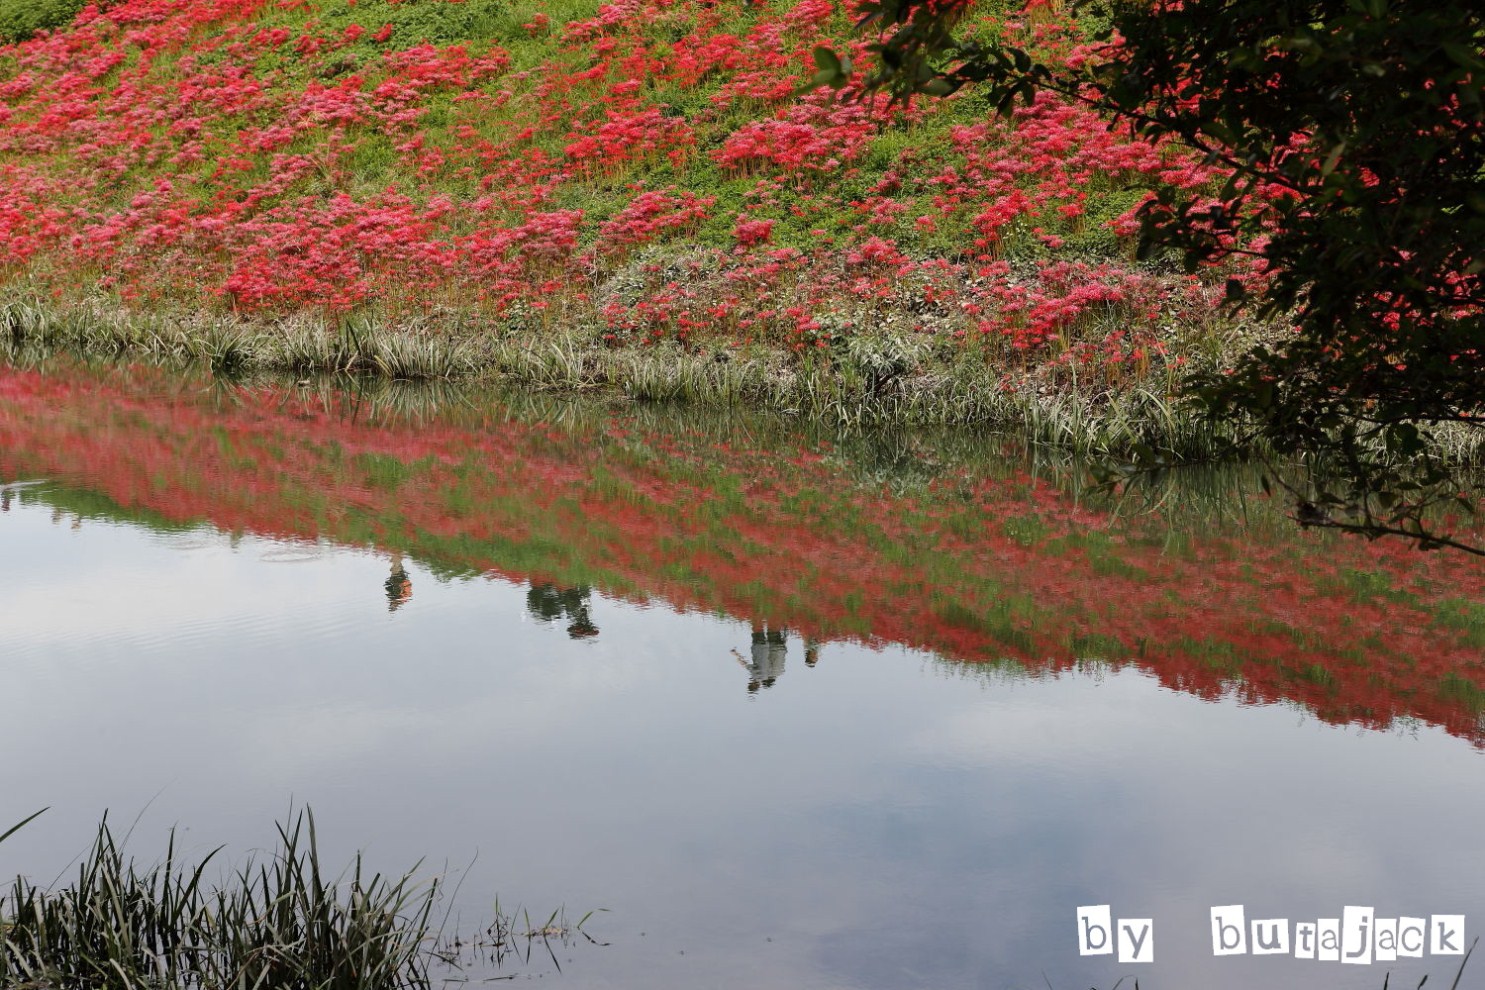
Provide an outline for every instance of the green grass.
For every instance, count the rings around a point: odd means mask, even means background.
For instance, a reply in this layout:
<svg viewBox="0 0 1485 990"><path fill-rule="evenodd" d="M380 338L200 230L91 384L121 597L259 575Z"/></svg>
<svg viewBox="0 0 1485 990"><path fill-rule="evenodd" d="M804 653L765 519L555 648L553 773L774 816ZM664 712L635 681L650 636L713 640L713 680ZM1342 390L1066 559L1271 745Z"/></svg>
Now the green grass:
<svg viewBox="0 0 1485 990"><path fill-rule="evenodd" d="M278 825L278 846L266 861L245 861L222 887L208 885L205 874L216 853L191 866L177 861L173 831L163 860L144 868L125 856L105 819L70 884L48 890L18 876L0 900L0 985L8 987L106 987L321 988L343 990L429 987L429 945L437 881L420 882L410 873L395 878L365 872L359 854L345 874L327 876L320 860L313 816L305 811L289 825Z"/></svg>
<svg viewBox="0 0 1485 990"><path fill-rule="evenodd" d="M177 860L173 829L162 860L145 867L126 856L105 818L70 883L45 889L20 876L0 896L0 987L16 990L70 988L187 990L425 990L433 985L430 967L501 966L514 961L529 962L537 945L551 953L580 939L599 945L582 928L594 911L572 924L561 907L538 923L522 908L506 911L495 901L492 924L471 939L442 935L432 915L440 890L438 879L420 880L415 868L397 877L366 871L359 853L347 870L331 877L322 866L313 815L307 809L277 828L278 844L266 858L244 861L220 884L208 883L207 872L221 848L190 865ZM1 843L43 813L39 812L0 834Z"/></svg>
<svg viewBox="0 0 1485 990"><path fill-rule="evenodd" d="M29 300L0 304L0 359L24 364L61 351L182 366L204 366L228 376L274 371L307 378L324 373L398 380L497 380L548 391L609 393L641 402L726 408L753 407L846 427L973 425L1017 433L1030 442L1082 454L1110 454L1145 443L1197 461L1228 450L1231 436L1203 420L1194 409L1141 390L1087 397L1070 388L1050 389L1029 383L1008 391L1001 384L998 366L946 357L889 329L863 333L841 348L807 359L767 344L712 352L671 343L613 348L601 346L601 326L566 325L537 335L514 326L459 320L455 326L415 320L392 328L374 315L356 315L333 325L315 316L284 319L269 327L242 323L229 316L137 314L80 307L59 310Z"/></svg>
<svg viewBox="0 0 1485 990"><path fill-rule="evenodd" d="M1485 712L1485 688L1456 671L1451 671L1440 680L1438 692L1441 697L1451 701L1464 703L1477 712Z"/></svg>
<svg viewBox="0 0 1485 990"><path fill-rule="evenodd" d="M1444 627L1460 631L1465 642L1478 649L1485 649L1485 605L1478 604L1462 598L1452 598L1441 602L1435 618L1435 623Z"/></svg>
<svg viewBox="0 0 1485 990"><path fill-rule="evenodd" d="M33 36L37 31L58 29L69 25L77 14L84 7L86 0L0 0L0 42L11 42L24 40Z"/></svg>

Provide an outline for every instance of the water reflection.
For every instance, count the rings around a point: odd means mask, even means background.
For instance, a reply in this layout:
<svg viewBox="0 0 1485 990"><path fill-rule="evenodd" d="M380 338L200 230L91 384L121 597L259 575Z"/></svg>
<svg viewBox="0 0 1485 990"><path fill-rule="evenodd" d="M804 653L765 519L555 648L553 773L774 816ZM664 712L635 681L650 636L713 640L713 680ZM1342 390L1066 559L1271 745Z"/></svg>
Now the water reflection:
<svg viewBox="0 0 1485 990"><path fill-rule="evenodd" d="M760 690L770 688L783 676L788 653L789 633L787 629L774 627L770 628L766 622L754 621L751 626L751 641L749 654L745 655L734 648L730 653L747 673L747 692L751 695L757 694ZM814 668L818 662L820 644L805 636L803 643L805 667Z"/></svg>
<svg viewBox="0 0 1485 990"><path fill-rule="evenodd" d="M422 857L463 877L455 922L485 924L494 897L531 906L534 924L563 903L572 917L603 906L589 927L608 948L559 947L561 975L544 959L519 972L576 987L1015 988L1128 986L1378 990L1385 967L1322 967L1289 959L1214 960L1202 929L1210 905L1242 903L1266 917L1329 917L1347 903L1403 914L1458 913L1485 919L1478 823L1485 811L1485 763L1466 741L1414 720L1381 732L1323 722L1297 703L1252 705L1165 688L1152 671L1089 661L1054 670L1011 662L970 664L900 647L831 641L828 660L802 672L803 634L760 619L760 632L784 631L789 676L749 696L731 650L750 661L755 622L638 603L594 589L577 597L603 636L572 641L559 604L550 622L531 622L532 579L436 577L409 555L419 599L392 617L368 588L388 575L388 554L192 528L172 531L92 514L79 534L50 521L51 505L74 497L58 489L29 492L0 523L0 548L28 579L6 591L0 639L7 717L0 721L0 752L28 754L0 767L8 809L51 807L46 826L0 845L0 875L18 868L50 881L86 843L103 807L128 822L149 803L132 842L147 863L169 824L180 823L182 853L196 856L225 841L224 860L242 856L296 797L315 806L327 862L338 869L359 846L375 867L399 871ZM1156 919L1156 964L1146 970L1076 955L1073 909L1108 902L1118 916ZM1453 969L1428 958L1392 966L1392 986L1447 985Z"/></svg>
<svg viewBox="0 0 1485 990"><path fill-rule="evenodd" d="M530 614L542 623L564 623L569 637L575 641L598 636L599 630L590 617L591 589L585 586L560 588L550 583L532 583L527 593L527 608Z"/></svg>
<svg viewBox="0 0 1485 990"><path fill-rule="evenodd" d="M384 584L389 612L393 612L412 599L412 583L404 566L403 553L398 550L392 552L390 573Z"/></svg>
<svg viewBox="0 0 1485 990"><path fill-rule="evenodd" d="M1381 728L1418 718L1485 746L1485 575L1450 558L1300 531L1262 498L1242 495L1241 475L1169 488L1155 514L1089 503L1076 494L1077 467L1006 456L999 443L962 435L865 437L800 434L775 421L691 419L647 408L616 411L540 398L508 403L418 391L352 392L184 380L147 369L56 367L0 375L0 477L55 476L69 481L37 495L69 518L127 519L164 530L205 522L225 530L377 548L391 564L382 579L388 611L400 611L412 592L404 556L440 580L494 573L529 586L527 613L584 641L598 638L591 593L757 620L762 639L733 644L753 695L780 681L787 637L803 643L807 666L823 643L899 644L959 660L1057 672L1092 657L1149 671L1164 685L1203 697L1298 703L1324 720Z"/></svg>
<svg viewBox="0 0 1485 990"><path fill-rule="evenodd" d="M748 674L747 690L750 694L757 693L762 688L770 688L783 675L787 650L787 631L782 629L770 629L755 622L752 627L750 660L742 663Z"/></svg>

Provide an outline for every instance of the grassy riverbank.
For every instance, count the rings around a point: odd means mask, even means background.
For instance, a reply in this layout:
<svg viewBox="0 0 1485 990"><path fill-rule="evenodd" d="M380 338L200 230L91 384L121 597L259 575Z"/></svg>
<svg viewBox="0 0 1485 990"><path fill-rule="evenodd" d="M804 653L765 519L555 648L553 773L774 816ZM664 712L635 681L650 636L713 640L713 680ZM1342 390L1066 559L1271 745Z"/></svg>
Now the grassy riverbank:
<svg viewBox="0 0 1485 990"><path fill-rule="evenodd" d="M1241 425L1209 423L1177 395L1192 370L1221 370L1257 342L1281 340L1287 328L1246 324L1220 312L1228 278L1256 286L1264 276L1243 261L1186 273L1169 258L1136 259L1137 209L1160 190L1218 191L1228 175L1180 146L1147 144L1050 92L1003 118L972 91L908 106L832 88L801 91L821 44L870 62L850 0L613 0L115 0L96 6L49 0L57 29L25 38L15 18L1 18L0 145L0 337L10 346L202 362L224 373L267 368L297 375L347 370L393 378L500 378L540 388L608 390L638 399L753 406L845 423L976 423L1086 453L1122 454L1152 446L1177 459L1205 459L1241 437ZM1010 40L1051 64L1097 58L1095 16L1052 0L980 0L966 14L967 33ZM1478 458L1477 439L1436 437L1459 458Z"/></svg>
<svg viewBox="0 0 1485 990"><path fill-rule="evenodd" d="M354 317L333 326L318 318L290 319L271 324L220 316L134 316L77 308L66 311L29 302L0 306L0 344L11 361L58 351L201 366L226 375L263 371L308 376L349 372L396 380L441 379L480 383L504 382L542 390L607 394L639 401L682 403L715 408L746 406L848 426L977 424L1082 454L1118 454L1142 443L1197 460L1228 450L1238 433L1202 417L1196 407L1174 396L1174 377L1136 383L1126 388L1033 375L1008 383L975 354L941 349L907 335L861 334L832 349L800 355L763 344L724 350L666 342L644 348L603 346L577 328L535 336L454 329L397 328Z"/></svg>
<svg viewBox="0 0 1485 990"><path fill-rule="evenodd" d="M498 376L541 387L616 389L638 398L752 404L845 422L982 422L1090 451L1150 443L1200 457L1213 446L1212 430L1172 398L1177 380L1194 367L1221 366L1254 340L1255 330L1216 315L1224 281L1239 268L1193 274L1134 258L1134 209L1161 187L1215 188L1225 177L1178 147L1152 147L1110 130L1083 108L1049 96L1003 120L972 94L905 107L828 89L800 94L816 45L829 44L868 60L849 4L802 0L717 5L706 0L566 0L559 4L506 0L126 0L88 9L56 32L0 46L0 317L10 343L199 360L221 369L355 370L395 377ZM974 7L973 31L1012 38L1050 59L1087 58L1090 27L1056 4L993 1Z"/></svg>

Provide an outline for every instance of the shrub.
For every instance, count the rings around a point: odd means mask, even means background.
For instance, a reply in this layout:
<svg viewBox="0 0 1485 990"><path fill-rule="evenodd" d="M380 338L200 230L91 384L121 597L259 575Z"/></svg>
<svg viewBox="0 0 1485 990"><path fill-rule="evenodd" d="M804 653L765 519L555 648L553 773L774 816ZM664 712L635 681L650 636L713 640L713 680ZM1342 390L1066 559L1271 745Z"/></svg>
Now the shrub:
<svg viewBox="0 0 1485 990"><path fill-rule="evenodd" d="M16 42L28 39L38 31L68 26L85 5L85 0L0 0L0 42Z"/></svg>

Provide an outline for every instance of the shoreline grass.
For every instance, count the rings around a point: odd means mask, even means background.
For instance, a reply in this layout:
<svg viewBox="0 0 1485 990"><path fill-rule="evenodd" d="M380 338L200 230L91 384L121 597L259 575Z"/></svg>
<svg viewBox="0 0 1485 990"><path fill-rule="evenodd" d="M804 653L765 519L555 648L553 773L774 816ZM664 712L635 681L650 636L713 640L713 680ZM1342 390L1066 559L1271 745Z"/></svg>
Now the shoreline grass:
<svg viewBox="0 0 1485 990"><path fill-rule="evenodd" d="M226 377L265 372L301 377L346 374L384 379L509 384L529 390L602 395L635 401L727 409L744 407L850 427L980 426L1081 455L1119 455L1141 446L1159 448L1182 460L1209 460L1229 454L1240 440L1238 432L1212 423L1152 380L1129 387L1096 389L1029 378L1010 384L999 369L982 361L935 353L911 339L886 333L858 336L836 352L801 355L761 344L734 350L670 344L606 346L598 333L576 328L532 335L387 327L369 319L352 319L335 328L309 316L260 324L219 316L139 316L78 308L59 310L25 300L0 304L0 356L21 364L57 353L205 368Z"/></svg>
<svg viewBox="0 0 1485 990"><path fill-rule="evenodd" d="M1013 437L1026 444L1111 463L1207 464L1272 459L1273 453L1241 423L1213 419L1180 391L1180 375L1172 363L1116 380L1090 380L1055 364L1012 369L967 349L885 330L860 331L837 346L800 353L761 342L738 348L668 341L614 345L604 342L602 328L579 324L535 330L498 324L475 324L456 314L440 325L428 320L389 324L367 314L332 324L314 314L256 321L222 314L137 313L90 304L60 308L29 299L0 301L0 360L24 364L60 354L206 369L228 380L255 374L277 374L302 382L331 375L383 381L449 382L731 411L747 408L837 427L868 429L974 427ZM1485 431L1470 423L1433 423L1423 435L1433 455L1450 464L1473 468L1485 463ZM1204 368L1221 367L1249 342L1239 327L1217 348L1190 358Z"/></svg>
<svg viewBox="0 0 1485 990"><path fill-rule="evenodd" d="M162 860L144 868L127 856L105 818L67 886L44 888L19 875L0 895L0 986L12 990L73 987L241 990L427 990L434 984L433 967L460 968L466 960L498 967L508 959L529 962L534 944L569 943L579 935L599 945L581 929L591 913L573 925L559 908L543 925L533 925L525 911L503 912L496 901L494 923L470 942L443 933L432 913L442 890L439 878L419 879L417 865L399 877L370 872L358 853L344 873L329 875L322 864L313 813L305 809L277 828L277 845L266 858L251 858L229 871L218 886L204 879L221 846L193 865L178 859L173 828ZM38 816L34 815L0 835L0 843Z"/></svg>
<svg viewBox="0 0 1485 990"><path fill-rule="evenodd" d="M345 875L330 878L322 868L313 816L306 811L278 829L278 846L266 861L247 860L218 888L207 887L204 875L218 848L192 867L177 860L173 829L163 860L149 867L138 867L117 842L105 818L69 885L47 890L18 875L0 901L0 985L8 987L256 987L421 988L429 986L427 950L438 881L419 882L411 872L396 878L365 872L359 854Z"/></svg>

